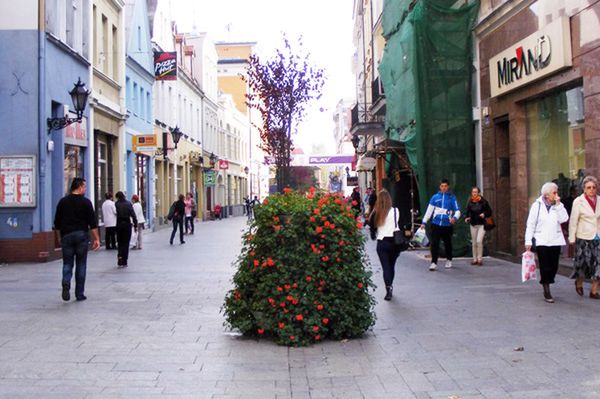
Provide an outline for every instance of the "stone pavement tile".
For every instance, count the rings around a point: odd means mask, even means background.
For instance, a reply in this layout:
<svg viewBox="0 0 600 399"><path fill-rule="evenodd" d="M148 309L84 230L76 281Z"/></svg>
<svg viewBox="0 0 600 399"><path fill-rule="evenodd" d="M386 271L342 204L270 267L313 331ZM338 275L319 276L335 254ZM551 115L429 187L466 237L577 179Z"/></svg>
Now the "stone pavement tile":
<svg viewBox="0 0 600 399"><path fill-rule="evenodd" d="M370 396L378 396L382 397L386 395L386 391L379 377L375 375L371 376L363 376L355 377L356 384L361 392L365 397Z"/></svg>
<svg viewBox="0 0 600 399"><path fill-rule="evenodd" d="M549 390L541 388L539 388L532 390L524 390L509 392L510 398L529 399L537 398L552 399L563 399L565 394L559 390Z"/></svg>
<svg viewBox="0 0 600 399"><path fill-rule="evenodd" d="M483 396L484 398L489 399L505 399L509 397L509 393L504 390L500 388L482 388L478 390Z"/></svg>
<svg viewBox="0 0 600 399"><path fill-rule="evenodd" d="M462 399L472 398L483 399L483 395L477 390L469 390L465 391L458 389L454 390L440 390L433 392L429 392L430 398L435 399L443 399L454 398L454 397Z"/></svg>
<svg viewBox="0 0 600 399"><path fill-rule="evenodd" d="M413 392L435 391L435 388L427 378L426 375L420 372L401 372L400 374L405 382Z"/></svg>

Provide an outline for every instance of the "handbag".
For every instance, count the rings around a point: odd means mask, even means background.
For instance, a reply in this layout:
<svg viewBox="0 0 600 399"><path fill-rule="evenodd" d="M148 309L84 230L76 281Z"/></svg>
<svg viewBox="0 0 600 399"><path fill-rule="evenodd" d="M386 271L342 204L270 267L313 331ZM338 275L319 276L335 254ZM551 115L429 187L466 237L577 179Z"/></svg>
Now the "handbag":
<svg viewBox="0 0 600 399"><path fill-rule="evenodd" d="M530 251L535 253L537 249L536 240L535 236L533 236L531 242L531 246ZM536 218L536 221L533 234L535 234L535 230L536 231L539 218L539 214L541 206L539 203L538 210Z"/></svg>
<svg viewBox="0 0 600 399"><path fill-rule="evenodd" d="M491 216L484 218L485 223L484 224L484 230L489 231L495 228L496 226L495 222L492 216Z"/></svg>
<svg viewBox="0 0 600 399"><path fill-rule="evenodd" d="M394 216L394 220L396 231L395 229L393 233L394 243L398 248L401 251L408 249L409 245L409 240L406 236L404 232L399 229L397 221L396 212L396 208L393 208Z"/></svg>

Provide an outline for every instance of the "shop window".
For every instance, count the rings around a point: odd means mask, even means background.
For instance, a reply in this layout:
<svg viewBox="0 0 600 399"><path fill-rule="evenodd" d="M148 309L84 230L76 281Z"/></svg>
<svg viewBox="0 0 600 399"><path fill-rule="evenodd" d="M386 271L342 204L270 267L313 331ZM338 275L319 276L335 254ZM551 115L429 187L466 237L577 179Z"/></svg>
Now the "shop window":
<svg viewBox="0 0 600 399"><path fill-rule="evenodd" d="M583 90L581 86L571 89L562 91L531 102L526 105L527 127L529 204L540 195L540 188L546 182L554 182L558 185L560 198L567 198L572 187L577 189L581 194L581 184L585 174L585 143Z"/></svg>
<svg viewBox="0 0 600 399"><path fill-rule="evenodd" d="M72 180L76 177L84 177L84 173L83 150L81 147L70 145L65 145L64 158L63 164L64 170L64 177L63 192L68 193L69 191Z"/></svg>

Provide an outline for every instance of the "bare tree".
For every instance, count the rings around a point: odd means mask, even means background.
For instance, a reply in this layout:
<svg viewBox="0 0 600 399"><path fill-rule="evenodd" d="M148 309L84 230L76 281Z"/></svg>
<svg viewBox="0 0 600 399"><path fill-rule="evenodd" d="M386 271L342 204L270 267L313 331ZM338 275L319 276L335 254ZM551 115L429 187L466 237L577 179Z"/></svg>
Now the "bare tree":
<svg viewBox="0 0 600 399"><path fill-rule="evenodd" d="M275 165L276 173L277 189L281 192L290 182L290 169L291 153L293 149L292 133L295 133L298 123L302 121L305 115L307 104L312 100L320 99L324 80L323 69L312 66L309 62L309 54L304 55L300 52L295 52L288 39L284 36L284 50L277 49L274 56L264 62L255 54L250 56L245 79L249 86L249 93L246 97L246 103L250 108L258 110L261 116L262 126L255 126L259 129L261 140L260 147L269 157ZM301 39L297 46L302 47Z"/></svg>

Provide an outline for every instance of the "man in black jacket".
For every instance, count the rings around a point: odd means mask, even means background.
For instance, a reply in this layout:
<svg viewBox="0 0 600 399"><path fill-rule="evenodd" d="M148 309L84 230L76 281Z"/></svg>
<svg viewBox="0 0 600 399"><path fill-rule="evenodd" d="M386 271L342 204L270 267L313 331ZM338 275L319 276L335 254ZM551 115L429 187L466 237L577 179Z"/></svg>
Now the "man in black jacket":
<svg viewBox="0 0 600 399"><path fill-rule="evenodd" d="M82 178L74 178L71 185L70 194L61 199L57 205L53 228L60 231L63 262L62 293L62 298L65 302L70 300L70 286L73 273L74 264L76 265L75 272L75 295L78 302L87 299L84 294L86 274L87 258L90 230L93 238L92 250L97 250L100 246L96 215L91 201L84 196L86 189L86 181Z"/></svg>
<svg viewBox="0 0 600 399"><path fill-rule="evenodd" d="M177 201L174 202L172 206L173 210L172 218L173 226L173 230L170 239L170 244L172 245L178 226L180 233L180 243L184 244L185 242L183 238L183 222L185 213L185 209L184 196L180 194Z"/></svg>
<svg viewBox="0 0 600 399"><path fill-rule="evenodd" d="M116 195L117 201L116 200L115 205L117 216L117 222L116 229L117 233L118 255L118 267L123 268L128 266L128 256L131 236L132 234L132 222L134 228L137 228L137 219L131 203L126 198L123 192L119 191Z"/></svg>

